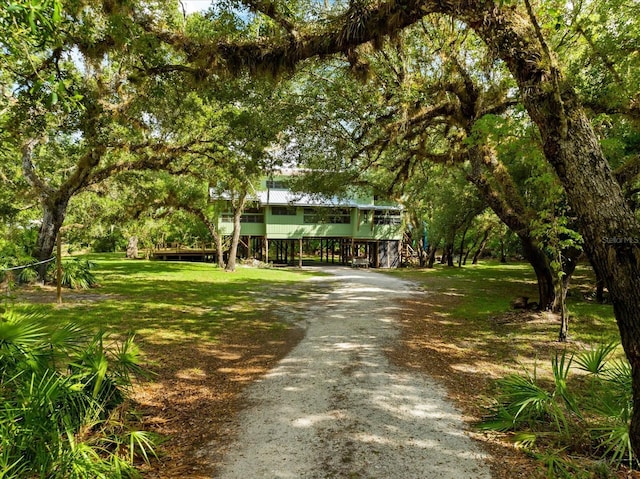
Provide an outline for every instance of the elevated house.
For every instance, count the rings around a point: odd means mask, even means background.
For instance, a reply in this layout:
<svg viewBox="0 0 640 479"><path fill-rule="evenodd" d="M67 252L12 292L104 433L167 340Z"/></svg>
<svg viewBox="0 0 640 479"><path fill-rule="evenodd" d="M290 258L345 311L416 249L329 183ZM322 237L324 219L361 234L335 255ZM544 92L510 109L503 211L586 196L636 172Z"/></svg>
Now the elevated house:
<svg viewBox="0 0 640 479"><path fill-rule="evenodd" d="M241 229L240 256L251 257L267 262L291 264L302 264L302 253L312 254L322 262L328 262L386 268L399 267L401 242L403 235L402 208L397 204L378 201L374 196L359 195L349 198L323 198L319 196L296 193L289 189L287 180L296 170L285 170L274 176L262 179L258 185L254 185L255 190L241 218ZM219 216L219 230L222 235L231 236L233 229L233 216L230 211ZM215 200L225 200L225 196L210 188L210 197Z"/></svg>

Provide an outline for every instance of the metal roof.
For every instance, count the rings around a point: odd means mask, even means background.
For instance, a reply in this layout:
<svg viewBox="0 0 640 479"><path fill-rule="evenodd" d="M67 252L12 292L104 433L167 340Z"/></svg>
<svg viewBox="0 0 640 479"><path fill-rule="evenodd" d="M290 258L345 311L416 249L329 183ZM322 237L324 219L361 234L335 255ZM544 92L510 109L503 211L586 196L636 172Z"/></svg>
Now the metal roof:
<svg viewBox="0 0 640 479"><path fill-rule="evenodd" d="M392 211L398 211L402 210L402 206L377 205L373 202L362 203L348 198L341 198L336 196L328 197L298 193L283 189L269 189L258 191L251 195L251 200L259 202L263 206L271 205L280 206L321 207L345 207L363 209L368 209ZM227 193L217 194L212 187L210 194L212 198L219 198L229 200L231 196Z"/></svg>

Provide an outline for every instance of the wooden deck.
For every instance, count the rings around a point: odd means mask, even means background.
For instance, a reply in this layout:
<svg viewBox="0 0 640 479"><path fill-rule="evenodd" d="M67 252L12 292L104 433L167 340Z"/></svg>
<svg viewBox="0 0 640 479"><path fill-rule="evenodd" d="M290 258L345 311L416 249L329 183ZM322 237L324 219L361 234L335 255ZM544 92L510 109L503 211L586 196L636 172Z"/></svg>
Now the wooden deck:
<svg viewBox="0 0 640 479"><path fill-rule="evenodd" d="M217 253L215 249L202 249L180 248L168 248L166 249L161 249L153 250L149 255L150 258L155 260L174 261L212 262L217 261Z"/></svg>

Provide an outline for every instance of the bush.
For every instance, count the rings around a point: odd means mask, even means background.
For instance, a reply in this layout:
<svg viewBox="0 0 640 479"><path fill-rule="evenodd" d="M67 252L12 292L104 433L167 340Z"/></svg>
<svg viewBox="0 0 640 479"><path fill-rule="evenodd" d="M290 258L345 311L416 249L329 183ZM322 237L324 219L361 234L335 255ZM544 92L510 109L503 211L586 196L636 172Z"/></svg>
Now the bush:
<svg viewBox="0 0 640 479"><path fill-rule="evenodd" d="M14 229L7 233L6 237L0 238L0 283L7 282L9 286L22 283L30 283L36 280L37 274L33 267L28 267L10 270L8 269L32 264L38 261L30 255L34 248L37 232L35 228L30 229Z"/></svg>
<svg viewBox="0 0 640 479"><path fill-rule="evenodd" d="M32 267L28 267L21 269L18 276L20 284L21 283L32 283L36 281L37 277L37 271Z"/></svg>
<svg viewBox="0 0 640 479"><path fill-rule="evenodd" d="M65 261L62 264L62 286L74 289L87 289L97 285L97 280L92 271L95 267L95 263L79 257L71 260ZM52 262L48 270L48 276L55 278L56 264Z"/></svg>
<svg viewBox="0 0 640 479"><path fill-rule="evenodd" d="M626 360L609 360L617 345L613 343L601 345L577 355L568 357L565 352L552 359L553 388L543 386L535 374L511 375L497 381L498 393L486 419L479 425L481 429L515 433L514 440L530 451L547 465L549 477L574 477L576 465L569 459L562 457L566 452L583 453L587 451L600 462L604 460L615 466L625 465L631 469L637 465L630 442L629 427L632 411L631 367ZM569 384L569 374L574 364L576 368L588 373L587 383L576 378Z"/></svg>
<svg viewBox="0 0 640 479"><path fill-rule="evenodd" d="M39 314L19 315L9 309L0 313L0 468L6 477L86 478L91 477L114 478L132 477L138 475L132 463L137 456L147 460L149 454L153 454L153 440L147 432L129 430L122 419L126 414L126 399L134 376L142 374L133 337L129 336L120 344L106 346L107 337L103 331L92 337L79 326L71 323L50 330L42 326L44 320Z"/></svg>
<svg viewBox="0 0 640 479"><path fill-rule="evenodd" d="M9 281L17 284L24 283L32 283L37 277L36 270L32 267L27 267L12 269L20 266L32 264L38 260L26 255L20 256L6 256L0 258L0 282Z"/></svg>
<svg viewBox="0 0 640 479"><path fill-rule="evenodd" d="M127 241L121 233L117 231L111 233L96 239L94 241L91 246L93 252L100 253L114 252L123 250L127 246Z"/></svg>

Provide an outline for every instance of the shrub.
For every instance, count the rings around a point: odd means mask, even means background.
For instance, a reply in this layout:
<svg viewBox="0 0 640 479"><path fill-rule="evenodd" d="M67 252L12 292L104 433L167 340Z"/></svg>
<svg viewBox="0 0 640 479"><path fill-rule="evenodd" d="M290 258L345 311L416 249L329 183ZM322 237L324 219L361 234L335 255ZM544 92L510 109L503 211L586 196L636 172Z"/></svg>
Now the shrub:
<svg viewBox="0 0 640 479"><path fill-rule="evenodd" d="M626 360L610 360L610 356L617 347L616 343L600 345L573 357L563 353L552 359L553 388L545 387L534 374L511 375L497 381L498 393L485 420L479 425L480 429L515 433L514 440L538 457L543 458L548 467L549 477L572 476L558 471L572 469L571 460L563 458L561 454L552 450L582 452L587 450L597 459L607 461L615 466L625 465L631 469L637 464L630 443L629 428L632 410L631 367ZM588 373L587 385L581 380L568 381L572 366ZM543 448L539 446L540 439L546 444Z"/></svg>
<svg viewBox="0 0 640 479"><path fill-rule="evenodd" d="M83 258L78 257L71 260L64 261L62 265L62 286L74 289L87 289L97 285L97 280L92 271L95 267L95 263ZM55 274L55 264L52 264L49 268L49 276Z"/></svg>
<svg viewBox="0 0 640 479"><path fill-rule="evenodd" d="M37 278L37 274L36 270L32 267L27 267L22 269L21 269L18 276L20 284L21 283L31 283L35 282Z"/></svg>
<svg viewBox="0 0 640 479"><path fill-rule="evenodd" d="M4 231L5 235L0 238L0 283L9 280L17 282L29 282L33 280L35 271L33 268L18 269L10 271L4 269L17 267L34 263L38 261L30 255L34 248L37 235L37 228L17 228L13 227Z"/></svg>
<svg viewBox="0 0 640 479"><path fill-rule="evenodd" d="M137 475L133 463L136 457L148 458L153 452L153 439L148 433L128 430L121 418L126 417L126 398L134 376L142 373L132 335L117 345L106 345L107 337L103 331L92 337L79 326L69 323L51 330L43 326L42 316L37 313L18 315L9 308L0 314L0 468L6 477L84 478L91 477L114 478L132 477Z"/></svg>
<svg viewBox="0 0 640 479"><path fill-rule="evenodd" d="M33 282L37 277L36 270L32 267L20 267L20 266L32 264L36 262L34 258L25 255L18 257L6 257L0 258L0 282L8 282L16 284Z"/></svg>

